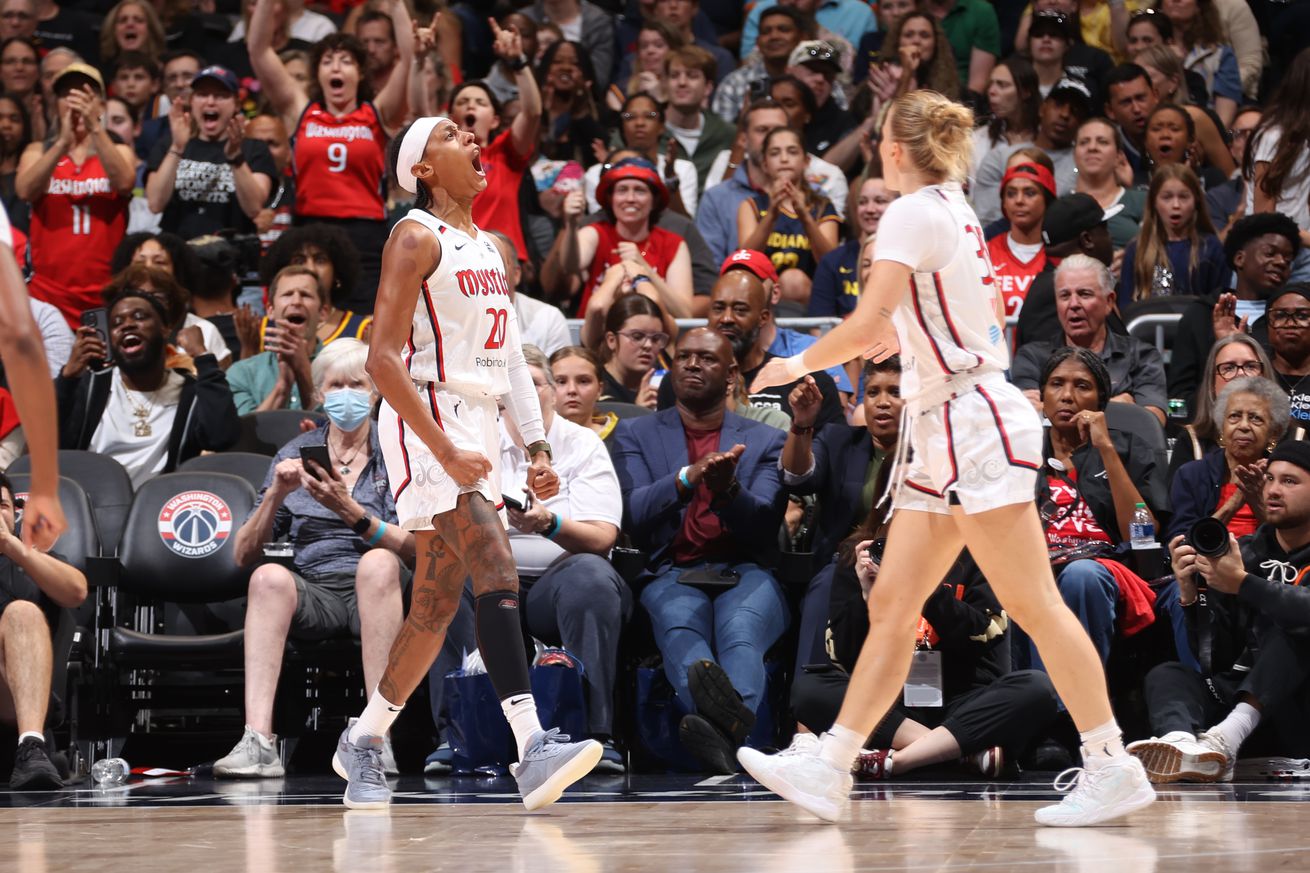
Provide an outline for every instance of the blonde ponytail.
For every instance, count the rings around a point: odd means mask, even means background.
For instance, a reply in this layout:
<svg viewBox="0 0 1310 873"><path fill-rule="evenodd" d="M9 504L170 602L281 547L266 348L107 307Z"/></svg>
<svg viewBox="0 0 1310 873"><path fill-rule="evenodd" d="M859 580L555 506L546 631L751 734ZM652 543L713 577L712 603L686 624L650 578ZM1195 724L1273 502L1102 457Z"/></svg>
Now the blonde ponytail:
<svg viewBox="0 0 1310 873"><path fill-rule="evenodd" d="M970 109L934 91L917 89L895 100L891 109L891 132L894 139L902 145L912 162L925 176L934 181L963 182L967 176L972 159L974 116Z"/></svg>

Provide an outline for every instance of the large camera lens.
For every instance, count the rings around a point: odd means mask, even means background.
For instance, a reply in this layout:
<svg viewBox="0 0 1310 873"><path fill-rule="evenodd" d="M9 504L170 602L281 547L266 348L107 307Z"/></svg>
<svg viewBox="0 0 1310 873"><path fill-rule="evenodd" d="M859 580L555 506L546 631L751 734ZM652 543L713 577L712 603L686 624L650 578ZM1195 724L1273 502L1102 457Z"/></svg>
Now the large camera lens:
<svg viewBox="0 0 1310 873"><path fill-rule="evenodd" d="M1194 523L1190 528L1187 534L1187 541L1191 544L1198 554L1211 559L1216 559L1225 555L1229 549L1229 532L1224 523L1212 517L1205 517Z"/></svg>

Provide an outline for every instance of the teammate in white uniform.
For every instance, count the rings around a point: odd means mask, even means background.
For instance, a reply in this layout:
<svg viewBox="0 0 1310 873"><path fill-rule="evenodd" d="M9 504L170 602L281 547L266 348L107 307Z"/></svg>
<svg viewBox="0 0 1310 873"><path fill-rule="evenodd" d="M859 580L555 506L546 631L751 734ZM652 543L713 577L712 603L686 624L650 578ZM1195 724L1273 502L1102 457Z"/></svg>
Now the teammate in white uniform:
<svg viewBox="0 0 1310 873"><path fill-rule="evenodd" d="M333 769L349 781L343 802L351 808L386 807L390 799L379 755L381 740L435 659L460 599L465 577L473 580L478 645L517 742L520 762L512 768L529 810L551 803L599 761L603 747L593 740L571 743L555 731L544 731L537 718L521 636L517 571L500 511L498 396L525 440L531 463L527 485L543 501L559 492L536 391L523 357L516 315L498 249L470 218L473 200L487 185L476 138L445 118L421 118L393 142L393 170L401 186L416 195L416 206L396 225L385 248L367 367L384 401L379 416L379 438L401 525L415 532L417 558L410 612L394 644L387 668L358 721L341 734Z"/></svg>
<svg viewBox="0 0 1310 873"><path fill-rule="evenodd" d="M769 788L820 817L834 821L843 815L852 783L850 770L865 741L899 696L910 666L917 617L924 601L966 546L1008 611L1037 644L1053 682L1082 734L1084 769L1076 771L1072 791L1059 804L1037 810L1038 823L1082 827L1126 815L1150 803L1155 795L1139 762L1126 754L1108 699L1102 668L1091 641L1057 592L1034 499L1042 443L1040 423L1033 408L1002 375L1010 363L1002 332L1003 313L978 219L963 197L960 184L970 165L972 112L934 92L919 90L897 100L885 121L880 148L886 184L904 195L887 208L876 240L865 247L861 260L862 293L854 314L801 355L770 361L756 377L752 392L864 355L880 359L902 353L906 425L892 489L895 510L877 583L869 596L870 628L837 721L814 751L793 750L772 757L744 747L737 755L748 772Z"/></svg>
<svg viewBox="0 0 1310 873"><path fill-rule="evenodd" d="M59 475L57 461L58 437L55 392L45 361L44 346L30 307L25 283L12 250L12 230L7 214L0 206L0 356L32 457L32 478L24 508L22 538L25 544L44 551L52 547L67 526L57 494Z"/></svg>

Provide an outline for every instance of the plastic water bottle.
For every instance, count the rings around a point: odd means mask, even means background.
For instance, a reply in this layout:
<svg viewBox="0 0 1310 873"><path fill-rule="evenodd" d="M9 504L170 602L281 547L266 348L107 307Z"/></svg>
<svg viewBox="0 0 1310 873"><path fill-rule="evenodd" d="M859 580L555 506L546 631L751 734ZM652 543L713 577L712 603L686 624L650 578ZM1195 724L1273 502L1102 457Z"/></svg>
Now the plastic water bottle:
<svg viewBox="0 0 1310 873"><path fill-rule="evenodd" d="M1153 549L1157 547L1154 525L1144 503L1137 503L1135 508L1130 526L1130 541L1132 550Z"/></svg>
<svg viewBox="0 0 1310 873"><path fill-rule="evenodd" d="M91 775L94 782L101 787L109 787L125 783L130 772L130 768L126 760L122 758L109 758L95 761L91 768Z"/></svg>

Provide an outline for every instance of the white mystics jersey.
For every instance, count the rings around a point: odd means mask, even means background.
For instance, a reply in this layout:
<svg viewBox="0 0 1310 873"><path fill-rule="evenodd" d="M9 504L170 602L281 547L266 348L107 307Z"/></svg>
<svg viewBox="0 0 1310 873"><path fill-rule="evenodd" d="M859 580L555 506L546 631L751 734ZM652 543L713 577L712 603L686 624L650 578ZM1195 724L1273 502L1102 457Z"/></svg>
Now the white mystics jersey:
<svg viewBox="0 0 1310 873"><path fill-rule="evenodd" d="M489 236L479 231L472 237L422 210L413 209L401 220L413 220L427 227L440 240L441 256L437 269L426 278L420 290L409 337L401 355L413 380L420 382L433 382L467 394L498 396L510 391L510 350L521 348L516 314L509 292L501 255Z"/></svg>
<svg viewBox="0 0 1310 873"><path fill-rule="evenodd" d="M996 298L998 294L980 223L958 184L930 185L890 203L880 223L875 245L875 260L889 260L909 266L913 271L908 295L904 296L893 317L901 348L903 375L901 394L908 399L929 398L955 377L975 377L1008 369L1009 354L1002 325L998 323Z"/></svg>

